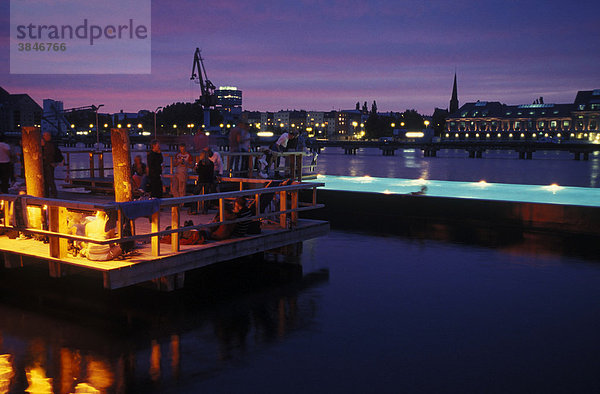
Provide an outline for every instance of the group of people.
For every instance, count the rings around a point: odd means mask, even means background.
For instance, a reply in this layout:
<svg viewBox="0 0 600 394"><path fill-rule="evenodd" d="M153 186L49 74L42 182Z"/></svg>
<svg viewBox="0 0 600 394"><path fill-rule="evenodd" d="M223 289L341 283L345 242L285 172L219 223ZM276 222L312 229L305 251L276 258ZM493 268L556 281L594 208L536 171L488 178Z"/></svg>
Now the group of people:
<svg viewBox="0 0 600 394"><path fill-rule="evenodd" d="M219 152L214 151L209 147L205 147L199 153L199 159L197 163L194 162L194 156L188 151L185 143L180 143L173 162L173 172L170 183L170 189L172 197L182 197L186 195L189 175L190 170L194 169L198 177L197 187L194 193L203 194L215 192L223 174L223 162ZM147 166L140 155L135 156L132 168L132 179L134 188L149 193L150 197L163 198L163 186L162 177L164 162L159 141L153 140L147 156Z"/></svg>

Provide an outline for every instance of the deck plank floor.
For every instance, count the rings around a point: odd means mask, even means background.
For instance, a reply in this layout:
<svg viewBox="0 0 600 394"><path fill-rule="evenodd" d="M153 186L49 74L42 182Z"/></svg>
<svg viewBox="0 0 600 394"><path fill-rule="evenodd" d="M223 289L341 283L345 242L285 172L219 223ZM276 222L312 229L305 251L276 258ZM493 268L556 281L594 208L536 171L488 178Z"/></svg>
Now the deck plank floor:
<svg viewBox="0 0 600 394"><path fill-rule="evenodd" d="M45 262L52 261L78 269L99 272L104 276L105 287L110 288L123 287L205 266L211 264L274 249L327 234L329 227L328 222L300 219L295 229L283 229L277 224L263 224L261 234L238 238L233 238L221 241L209 241L200 245L180 245L180 252L172 253L170 244L160 244L160 256L152 256L149 238L147 243L137 243L134 254L124 259L116 259L108 261L92 261L86 258L69 256L59 259L50 257L49 244L31 238L25 239L10 239L5 235L0 236L0 250L5 255L28 258L36 262ZM78 193L61 191L58 197L62 199L73 200L91 203L107 203L113 200L110 196L105 196L86 193ZM196 225L209 223L216 214L214 210L205 215L190 215L186 209L182 209L180 215L180 227L189 219ZM139 218L135 220L136 235L144 234L152 232L149 218ZM160 216L160 230L171 224L171 212L169 208L162 208Z"/></svg>

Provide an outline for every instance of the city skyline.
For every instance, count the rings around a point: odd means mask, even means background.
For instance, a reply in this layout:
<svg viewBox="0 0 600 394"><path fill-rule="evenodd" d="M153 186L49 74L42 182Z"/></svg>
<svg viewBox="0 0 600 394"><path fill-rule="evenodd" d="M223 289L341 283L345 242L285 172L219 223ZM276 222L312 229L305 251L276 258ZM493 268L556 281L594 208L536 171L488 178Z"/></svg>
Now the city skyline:
<svg viewBox="0 0 600 394"><path fill-rule="evenodd" d="M6 1L0 7L3 22L0 46L5 54L0 61L1 85L13 93L28 93L39 103L46 97L64 101L66 107L104 103L107 112L149 110L175 102L192 101L200 94L198 86L190 81L193 52L197 46L201 48L210 80L216 85L234 85L244 91L244 110L275 111L289 108L324 111L353 108L357 101L370 103L375 99L381 111L413 109L430 115L435 107L448 108L455 69L458 75L458 95L461 105L468 101L491 100L514 104L529 103L542 95L546 102L572 102L577 91L599 88L600 34L596 28L594 16L600 9L598 3L585 1L572 5L557 1L519 3L498 1L468 2L434 2L424 5L416 1L391 2L381 1L371 3L310 0L295 2L262 2L257 5L231 0L198 4L192 1L172 3L157 0L152 3L152 75L10 75L8 51L9 37L9 7Z"/></svg>

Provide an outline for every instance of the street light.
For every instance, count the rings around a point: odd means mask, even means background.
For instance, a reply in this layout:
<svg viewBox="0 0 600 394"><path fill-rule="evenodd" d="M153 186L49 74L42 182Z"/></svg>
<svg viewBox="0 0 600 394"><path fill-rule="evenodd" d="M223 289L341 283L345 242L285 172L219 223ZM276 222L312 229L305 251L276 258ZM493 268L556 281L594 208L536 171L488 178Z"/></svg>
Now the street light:
<svg viewBox="0 0 600 394"><path fill-rule="evenodd" d="M159 110L163 108L161 105L154 110L154 138L157 139L157 130L156 115L158 111Z"/></svg>
<svg viewBox="0 0 600 394"><path fill-rule="evenodd" d="M96 146L98 150L100 146L99 143L100 143L99 138L99 129L98 124L99 126L98 117L98 111L102 106L103 108L104 104L101 104L97 106L92 105L92 109L95 111L96 123L97 145L96 143Z"/></svg>

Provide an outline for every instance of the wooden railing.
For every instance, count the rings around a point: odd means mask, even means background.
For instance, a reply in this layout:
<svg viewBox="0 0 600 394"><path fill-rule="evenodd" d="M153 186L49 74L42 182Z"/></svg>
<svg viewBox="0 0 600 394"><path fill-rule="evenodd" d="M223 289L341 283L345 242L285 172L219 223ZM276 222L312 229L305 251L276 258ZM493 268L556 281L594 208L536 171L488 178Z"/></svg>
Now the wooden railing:
<svg viewBox="0 0 600 394"><path fill-rule="evenodd" d="M160 210L151 214L151 233L123 236L123 227L126 220L121 203L102 204L35 197L24 195L0 195L0 208L4 219L0 228L31 234L49 237L49 256L58 259L67 257L68 241L81 241L100 245L121 244L125 242L150 239L152 257L160 256L160 237L171 234L171 252L176 253L180 251L179 235L184 231L201 229L226 224L234 224L242 221L275 219L281 229L293 228L297 225L299 212L324 207L316 201L316 191L323 183L299 183L285 186L267 187L257 187L262 182L258 180L249 180L255 188L243 189L244 179L237 179L242 185L242 190L237 191L161 199L160 208L170 208L170 230L160 230ZM101 239L68 233L67 216L69 211L94 213L99 211L116 213L116 237L108 239ZM206 202L218 200L218 221L211 223L180 227L180 208L181 204ZM254 198L255 214L250 217L225 221L225 202L240 196ZM272 212L260 212L261 195L275 193L279 195L279 210ZM31 209L38 209L42 218L41 229L30 226L27 212ZM300 191L312 191L312 199L308 202L299 202ZM25 224L16 223L16 210L19 205L22 210ZM145 201L135 201L127 204L146 203Z"/></svg>
<svg viewBox="0 0 600 394"><path fill-rule="evenodd" d="M65 176L67 181L78 178L80 173L87 174L91 178L97 177L102 178L106 177L108 172L113 170L112 163L105 163L105 156L111 150L71 150L63 152L65 159ZM274 152L275 157L280 157L280 165L273 170L285 178L291 178L300 181L304 178L316 175L316 160L313 154L302 152ZM255 164L262 154L261 152L218 152L223 158L223 177L236 177L259 178ZM174 169L174 159L177 152L163 152L165 167L165 176L173 175ZM72 156L77 154L89 156L88 164L82 168L72 168ZM243 170L233 167L240 160L247 160L247 169ZM148 151L132 151L132 154L140 154L145 155ZM195 164L199 159L199 154L193 153Z"/></svg>

